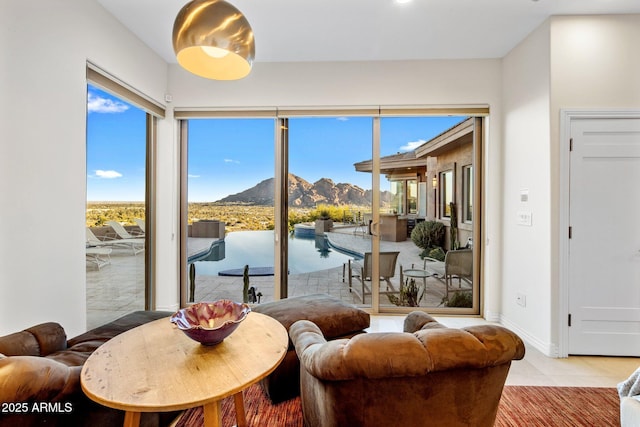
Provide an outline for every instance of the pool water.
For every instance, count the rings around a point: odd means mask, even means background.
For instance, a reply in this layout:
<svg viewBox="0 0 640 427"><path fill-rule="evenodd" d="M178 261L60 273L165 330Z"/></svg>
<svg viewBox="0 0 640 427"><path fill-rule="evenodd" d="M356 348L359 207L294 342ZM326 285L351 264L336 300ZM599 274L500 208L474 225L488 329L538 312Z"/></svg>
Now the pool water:
<svg viewBox="0 0 640 427"><path fill-rule="evenodd" d="M225 238L224 247L224 258L217 261L199 261L195 262L198 275L218 275L219 270L240 269L247 265L251 267L274 267L274 231L268 231L249 231L229 233ZM325 236L304 237L289 235L289 252L288 265L290 274L299 274L339 267L354 257L339 252L330 247Z"/></svg>

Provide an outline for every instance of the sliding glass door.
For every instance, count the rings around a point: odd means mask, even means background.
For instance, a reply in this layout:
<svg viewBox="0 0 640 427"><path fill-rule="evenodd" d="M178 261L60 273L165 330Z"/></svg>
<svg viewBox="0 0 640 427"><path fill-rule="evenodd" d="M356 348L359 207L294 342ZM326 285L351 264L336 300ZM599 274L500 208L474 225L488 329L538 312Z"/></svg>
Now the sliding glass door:
<svg viewBox="0 0 640 427"><path fill-rule="evenodd" d="M417 308L446 313L479 313L480 251L473 245L480 233L478 217L481 174L482 118L460 115L434 116L380 115L378 111L311 111L273 111L273 117L262 119L237 119L219 118L182 120L185 159L183 176L188 192L188 219L183 225L190 246L194 241L195 203L227 209L243 209L244 214L198 216L197 221L223 222L224 230L214 225L222 241L205 251L206 258L194 258L191 248L184 256L183 294L194 300L228 298L258 303L282 298L323 292L375 311L404 312ZM241 260L229 255L243 245L233 237L239 231L252 233L249 257ZM225 189L218 196L195 200L194 195L199 187ZM257 246L271 247L270 259L257 258ZM236 175L233 170L255 157L257 163ZM260 221L254 221L259 206L271 214ZM202 178L216 170L217 178L204 187ZM214 275L203 263L215 265ZM233 265L223 265L224 259L233 259ZM242 280L247 265L247 281Z"/></svg>
<svg viewBox="0 0 640 427"><path fill-rule="evenodd" d="M184 190L187 194L186 219L183 229L186 246L186 258L183 264L183 273L188 279L188 287L185 297L188 302L207 301L222 299L241 301L248 296L251 302L273 300L274 252L274 154L273 143L274 119L190 119L184 122L188 142L186 149L187 182ZM244 282L245 266L250 279L245 293Z"/></svg>
<svg viewBox="0 0 640 427"><path fill-rule="evenodd" d="M91 329L133 311L155 309L154 265L156 256L155 239L155 170L158 121L166 116L164 107L144 94L91 63L87 63L86 73L87 83L86 164L87 172L86 246L87 329Z"/></svg>
<svg viewBox="0 0 640 427"><path fill-rule="evenodd" d="M371 158L373 118L348 115L323 117L293 117L288 120L288 190L287 199L290 236L289 240L288 263L289 267L288 296L322 293L331 294L348 302L371 307L371 282L362 277L362 269L365 253L371 254L370 223L372 219L372 174L355 171L354 164L364 158Z"/></svg>
<svg viewBox="0 0 640 427"><path fill-rule="evenodd" d="M146 202L147 170L147 113L120 98L90 85L88 89L87 143L86 268L87 308L87 328L93 328L133 311L146 309L146 284L145 220L147 216Z"/></svg>
<svg viewBox="0 0 640 427"><path fill-rule="evenodd" d="M422 307L432 312L442 310L454 312L463 309L473 310L473 298L478 288L478 280L473 278L474 260L472 243L474 230L471 212L473 189L468 187L472 182L474 155L474 130L475 118L464 116L436 116L407 117L400 116L381 118L381 131L380 186L389 193L390 204L380 203L382 253L398 252L398 267L394 277L397 288L390 286L391 293L381 296L381 309L386 306L393 310L397 307Z"/></svg>

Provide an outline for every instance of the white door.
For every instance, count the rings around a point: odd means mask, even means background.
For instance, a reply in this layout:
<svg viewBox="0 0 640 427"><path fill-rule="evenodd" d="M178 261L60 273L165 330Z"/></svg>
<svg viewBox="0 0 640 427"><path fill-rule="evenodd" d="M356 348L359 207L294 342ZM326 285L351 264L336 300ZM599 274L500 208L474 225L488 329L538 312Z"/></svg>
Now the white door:
<svg viewBox="0 0 640 427"><path fill-rule="evenodd" d="M640 119L573 119L571 123L572 150L570 156L570 215L571 237L569 241L569 310L571 322L569 329L569 354L640 356Z"/></svg>

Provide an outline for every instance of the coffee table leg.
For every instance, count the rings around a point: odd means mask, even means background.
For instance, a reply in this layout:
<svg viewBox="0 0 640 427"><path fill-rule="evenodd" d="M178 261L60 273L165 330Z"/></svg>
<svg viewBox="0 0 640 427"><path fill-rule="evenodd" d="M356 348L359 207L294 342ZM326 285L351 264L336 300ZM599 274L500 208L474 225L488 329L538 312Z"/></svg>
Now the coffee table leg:
<svg viewBox="0 0 640 427"><path fill-rule="evenodd" d="M236 412L237 427L246 427L247 425L245 412L243 396L243 391L235 394L234 396L234 400Z"/></svg>
<svg viewBox="0 0 640 427"><path fill-rule="evenodd" d="M222 420L221 401L220 400L207 404L203 406L204 420L204 427L218 427L222 426Z"/></svg>
<svg viewBox="0 0 640 427"><path fill-rule="evenodd" d="M127 411L126 410L124 420L124 424L123 422L124 427L139 427L141 414L140 412L135 412Z"/></svg>

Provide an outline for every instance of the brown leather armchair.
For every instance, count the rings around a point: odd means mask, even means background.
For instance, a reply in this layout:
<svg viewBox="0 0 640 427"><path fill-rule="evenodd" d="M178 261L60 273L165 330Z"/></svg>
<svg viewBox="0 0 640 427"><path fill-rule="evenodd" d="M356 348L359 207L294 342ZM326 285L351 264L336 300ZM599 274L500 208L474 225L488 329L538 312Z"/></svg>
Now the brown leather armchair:
<svg viewBox="0 0 640 427"><path fill-rule="evenodd" d="M0 337L0 400L3 410L0 414L0 427L61 426L85 426L90 427L123 426L124 412L102 406L88 399L81 390L80 373L85 360L102 344L118 334L147 322L169 316L171 312L138 311L68 340L62 325L52 322L40 324L19 332ZM168 425L176 417L176 412L162 413L145 413L141 418L141 427Z"/></svg>
<svg viewBox="0 0 640 427"><path fill-rule="evenodd" d="M299 321L293 324L289 331L301 364L301 399L305 426L382 426L391 425L414 426L493 426L504 383L512 360L523 359L525 351L524 344L516 334L495 324L466 327L461 329L447 328L424 312L413 312L405 320L405 333L371 333L359 335L349 339L326 341L315 324L308 321Z"/></svg>

